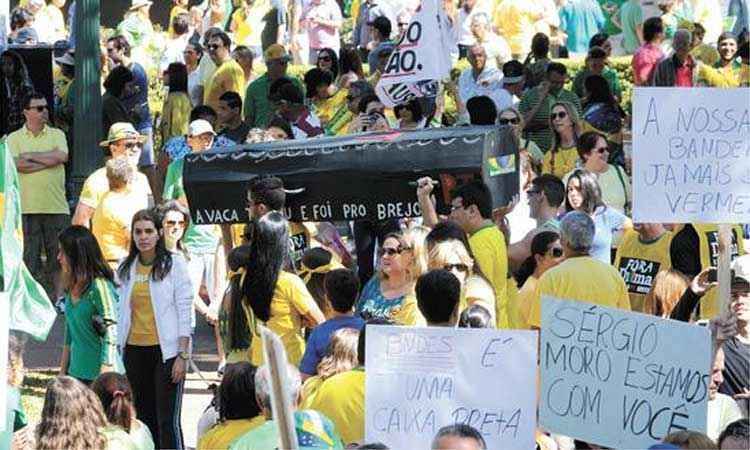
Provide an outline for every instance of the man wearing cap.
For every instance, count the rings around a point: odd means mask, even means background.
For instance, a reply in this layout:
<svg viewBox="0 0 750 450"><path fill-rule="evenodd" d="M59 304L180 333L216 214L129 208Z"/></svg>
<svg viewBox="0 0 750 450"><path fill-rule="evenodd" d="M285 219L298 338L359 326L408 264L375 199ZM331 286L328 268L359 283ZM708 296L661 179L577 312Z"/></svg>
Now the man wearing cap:
<svg viewBox="0 0 750 450"><path fill-rule="evenodd" d="M101 142L100 146L106 149L107 156L115 158L120 157L126 157L135 168L140 158L144 137L136 131L131 123L119 122L111 125L107 140ZM89 227L90 220L104 195L110 190L105 167L101 167L94 172L86 179L71 224ZM130 187L139 196L147 198L147 204L152 204L152 192L147 179L143 173L137 171Z"/></svg>
<svg viewBox="0 0 750 450"><path fill-rule="evenodd" d="M273 112L269 98L269 92L271 84L286 75L287 70L290 57L284 47L279 44L273 44L268 47L264 53L264 57L267 68L267 72L251 83L248 87L245 94L244 116L251 128L266 128ZM292 82L302 90L302 85L298 79L292 77Z"/></svg>
<svg viewBox="0 0 750 450"><path fill-rule="evenodd" d="M525 69L522 63L514 59L505 63L502 67L503 76L502 81L502 87L512 96L513 102L513 106L517 108L524 91L525 79Z"/></svg>
<svg viewBox="0 0 750 450"><path fill-rule="evenodd" d="M718 336L722 339L721 346L723 363L721 369L723 382L719 383L718 388L719 392L735 399L743 413L747 416L750 402L750 255L742 255L733 261L731 267L731 300L727 313L731 322L736 319L736 334L732 336ZM711 291L716 291L715 287L718 283L709 281L709 274L716 269L709 266L694 277L690 285L673 309L670 318L688 322L693 315L698 305L705 301L704 296Z"/></svg>
<svg viewBox="0 0 750 450"><path fill-rule="evenodd" d="M153 2L149 0L132 0L131 6L126 13L125 18L118 26L115 34L124 36L133 48L137 48L142 46L153 32L153 25L149 18L150 8Z"/></svg>
<svg viewBox="0 0 750 450"><path fill-rule="evenodd" d="M278 106L278 111L279 115L290 123L295 139L303 139L325 134L318 116L304 105L304 95L301 89L292 83L288 82L280 87L274 99Z"/></svg>
<svg viewBox="0 0 750 450"><path fill-rule="evenodd" d="M209 39L207 47L208 54L216 66L216 69L208 80L204 87L204 95L203 104L207 105L218 111L220 104L220 97L227 92L236 92L244 95L245 80L245 76L241 66L231 57L231 40L227 34L223 31L217 33Z"/></svg>
<svg viewBox="0 0 750 450"><path fill-rule="evenodd" d="M73 86L75 74L75 62L73 50L69 50L61 56L54 59L60 69L60 78L54 82L54 114L55 124L65 132L72 131L72 127L74 114L73 107L74 103L73 98L74 91Z"/></svg>
<svg viewBox="0 0 750 450"><path fill-rule="evenodd" d="M37 278L46 272L47 278L54 287L54 298L58 298L61 293L56 275L59 271L56 255L58 248L57 235L70 223L69 210L65 194L65 175L64 164L68 159L68 149L65 136L61 130L48 126L48 104L43 94L31 93L24 101L24 126L8 135L6 143L10 152L13 156L19 175L23 232L25 240L23 259L31 273ZM43 272L41 257L43 249L47 256L46 265Z"/></svg>
<svg viewBox="0 0 750 450"><path fill-rule="evenodd" d="M206 286L211 304L218 305L223 288L220 278L225 272L223 253L218 251L222 241L219 227L215 225L197 225L191 220L188 224L183 237L183 245L190 255L188 263L188 268L194 292L194 299L193 304L196 311L205 317L209 312L209 308L203 301L199 295L199 291L202 284ZM163 196L163 200L176 200L183 205L189 208L183 181L184 157L169 163L165 180ZM192 153L204 152L212 147L216 134L210 123L202 119L197 119L190 123L188 131L187 141ZM221 366L224 361L220 338L216 327L216 341ZM191 324L196 325L194 316Z"/></svg>

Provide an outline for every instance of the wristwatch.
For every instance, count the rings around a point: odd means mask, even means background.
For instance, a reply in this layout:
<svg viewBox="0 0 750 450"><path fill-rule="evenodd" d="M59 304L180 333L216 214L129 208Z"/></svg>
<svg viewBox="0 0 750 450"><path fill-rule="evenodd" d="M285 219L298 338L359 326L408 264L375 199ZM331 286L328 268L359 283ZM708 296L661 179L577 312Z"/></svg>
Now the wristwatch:
<svg viewBox="0 0 750 450"><path fill-rule="evenodd" d="M178 353L178 357L183 360L187 360L189 359L189 355L188 352L184 351L182 351Z"/></svg>

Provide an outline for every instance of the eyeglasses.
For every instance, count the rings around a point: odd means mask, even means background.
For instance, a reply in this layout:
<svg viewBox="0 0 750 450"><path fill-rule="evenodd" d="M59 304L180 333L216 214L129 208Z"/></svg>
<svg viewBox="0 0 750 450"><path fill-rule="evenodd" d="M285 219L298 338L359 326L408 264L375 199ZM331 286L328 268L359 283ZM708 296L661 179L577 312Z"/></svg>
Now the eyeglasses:
<svg viewBox="0 0 750 450"><path fill-rule="evenodd" d="M406 249L402 247L395 247L397 248L389 247L383 247L379 249L379 254L381 257L384 256L392 256L399 255Z"/></svg>
<svg viewBox="0 0 750 450"><path fill-rule="evenodd" d="M551 117L552 120L559 119L563 119L567 117L568 115L568 113L564 111L562 111L555 113L556 112L552 112L550 117Z"/></svg>
<svg viewBox="0 0 750 450"><path fill-rule="evenodd" d="M553 257L558 258L562 256L563 256L563 249L560 247L551 247L553 248L549 249L549 252Z"/></svg>
<svg viewBox="0 0 750 450"><path fill-rule="evenodd" d="M25 109L30 110L35 110L40 113L48 109L48 105L37 105L35 106L30 106L27 108Z"/></svg>
<svg viewBox="0 0 750 450"><path fill-rule="evenodd" d="M500 118L499 120L499 124L502 125L508 125L509 123L515 125L519 124L520 122L519 118L515 117L511 119L507 118Z"/></svg>
<svg viewBox="0 0 750 450"><path fill-rule="evenodd" d="M598 152L596 153L603 154L609 152L609 147L605 146L605 147L594 148L593 151Z"/></svg>
<svg viewBox="0 0 750 450"><path fill-rule="evenodd" d="M467 265L460 263L458 264L446 264L443 266L444 270L449 271L453 271L454 269L458 271L463 273L467 273L469 269Z"/></svg>
<svg viewBox="0 0 750 450"><path fill-rule="evenodd" d="M186 223L185 221L178 221L172 220L168 220L164 223L168 226L174 227L175 226L179 226L184 227Z"/></svg>

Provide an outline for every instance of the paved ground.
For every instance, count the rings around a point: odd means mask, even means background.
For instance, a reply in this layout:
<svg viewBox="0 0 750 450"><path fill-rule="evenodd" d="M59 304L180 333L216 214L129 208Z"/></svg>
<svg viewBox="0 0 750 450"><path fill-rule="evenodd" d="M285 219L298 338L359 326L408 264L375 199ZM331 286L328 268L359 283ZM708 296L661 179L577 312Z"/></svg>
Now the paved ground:
<svg viewBox="0 0 750 450"><path fill-rule="evenodd" d="M193 449L196 445L196 428L199 417L212 398L206 387L206 383L200 379L197 373L189 373L185 389L185 395L183 399L182 416L183 431L186 445ZM57 369L59 365L59 357L62 344L64 322L59 315L46 342L40 343L30 340L27 345L24 357L27 370ZM213 335L213 330L199 317L195 337L194 351L193 355L203 377L210 382L218 383L216 372L218 361Z"/></svg>

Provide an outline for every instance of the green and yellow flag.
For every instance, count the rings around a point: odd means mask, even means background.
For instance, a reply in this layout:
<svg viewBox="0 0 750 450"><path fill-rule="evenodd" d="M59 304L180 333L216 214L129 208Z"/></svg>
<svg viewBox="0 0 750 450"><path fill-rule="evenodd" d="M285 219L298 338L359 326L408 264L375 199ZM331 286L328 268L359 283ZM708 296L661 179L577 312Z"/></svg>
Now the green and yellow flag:
<svg viewBox="0 0 750 450"><path fill-rule="evenodd" d="M45 340L55 319L56 313L44 289L32 276L23 262L23 240L19 184L18 176L13 159L6 147L4 141L0 141L0 209L0 289L8 293L10 304L10 329L24 332L38 340Z"/></svg>

